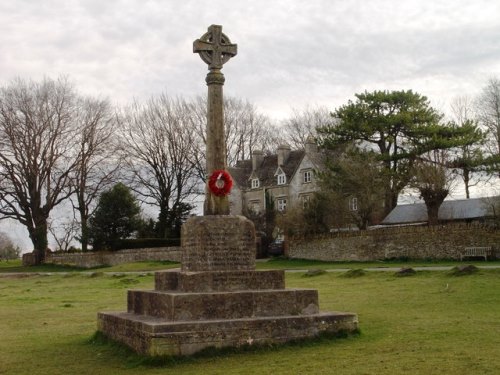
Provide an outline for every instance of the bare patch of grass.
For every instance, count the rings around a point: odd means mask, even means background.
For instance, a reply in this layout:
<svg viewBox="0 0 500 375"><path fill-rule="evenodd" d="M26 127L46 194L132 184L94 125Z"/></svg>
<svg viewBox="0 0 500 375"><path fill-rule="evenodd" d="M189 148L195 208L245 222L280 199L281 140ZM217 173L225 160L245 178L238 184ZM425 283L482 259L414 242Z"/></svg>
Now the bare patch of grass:
<svg viewBox="0 0 500 375"><path fill-rule="evenodd" d="M352 269L350 270L341 275L346 278L356 278L364 276L366 273L367 272L361 269Z"/></svg>
<svg viewBox="0 0 500 375"><path fill-rule="evenodd" d="M405 277L412 276L416 275L417 271L416 271L412 268L402 268L396 272L395 275L395 276L400 277Z"/></svg>
<svg viewBox="0 0 500 375"><path fill-rule="evenodd" d="M310 269L302 276L305 277L313 277L322 275L326 273L326 270L318 269Z"/></svg>
<svg viewBox="0 0 500 375"><path fill-rule="evenodd" d="M452 276L462 276L471 275L477 273L479 270L476 266L472 265L461 265L459 266L453 267L453 269L448 273Z"/></svg>

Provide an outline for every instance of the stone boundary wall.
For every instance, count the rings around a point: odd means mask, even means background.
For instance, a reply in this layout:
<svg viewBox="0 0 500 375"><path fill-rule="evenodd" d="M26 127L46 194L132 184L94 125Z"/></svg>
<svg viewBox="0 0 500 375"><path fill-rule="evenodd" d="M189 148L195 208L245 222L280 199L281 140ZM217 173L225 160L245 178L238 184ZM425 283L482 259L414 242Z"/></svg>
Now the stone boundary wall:
<svg viewBox="0 0 500 375"><path fill-rule="evenodd" d="M293 238L288 240L288 250L287 255L291 258L332 261L372 261L397 258L422 259L430 259L434 260L443 259L460 259L460 253L465 247L478 246L492 246L495 257L500 259L500 230L487 225L477 224L455 224L451 225L430 227L417 226L387 228L365 231L338 233L330 235L299 239Z"/></svg>
<svg viewBox="0 0 500 375"><path fill-rule="evenodd" d="M170 261L181 262L181 247L160 247L158 248L126 249L115 251L102 251L79 253L47 253L45 263L49 264L68 265L86 268L90 268L102 266L111 266L124 263L143 261ZM28 264L31 254L23 254L23 265L29 265L25 263L25 257Z"/></svg>

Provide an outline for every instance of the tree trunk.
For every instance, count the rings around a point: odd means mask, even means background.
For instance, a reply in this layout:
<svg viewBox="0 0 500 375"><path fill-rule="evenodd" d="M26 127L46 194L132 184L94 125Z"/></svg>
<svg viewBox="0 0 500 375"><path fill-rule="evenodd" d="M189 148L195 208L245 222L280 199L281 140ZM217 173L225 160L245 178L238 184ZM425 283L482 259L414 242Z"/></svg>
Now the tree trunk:
<svg viewBox="0 0 500 375"><path fill-rule="evenodd" d="M89 237L88 228L88 217L82 212L80 212L81 228L81 240L80 238L82 252L84 252L88 251L88 241Z"/></svg>
<svg viewBox="0 0 500 375"><path fill-rule="evenodd" d="M463 171L463 177L465 188L466 195L466 199L470 199L470 171L466 168L464 168Z"/></svg>
<svg viewBox="0 0 500 375"><path fill-rule="evenodd" d="M35 261L35 265L41 265L45 260L45 253L48 247L47 230L47 218L39 218L35 223L35 227L30 230L30 237L32 241L34 248Z"/></svg>
<svg viewBox="0 0 500 375"><path fill-rule="evenodd" d="M420 189L421 197L423 198L426 205L428 216L428 225L430 226L437 225L439 222L438 215L440 206L448 194L450 192L446 189L440 189L436 190L432 189Z"/></svg>
<svg viewBox="0 0 500 375"><path fill-rule="evenodd" d="M431 205L427 205L428 223L429 227L430 226L438 225L439 221L438 217L439 209L441 204L437 205L438 204L435 204Z"/></svg>
<svg viewBox="0 0 500 375"><path fill-rule="evenodd" d="M389 189L385 191L384 204L384 216L387 216L397 205L398 198L399 194L394 192L390 189Z"/></svg>
<svg viewBox="0 0 500 375"><path fill-rule="evenodd" d="M166 204L162 202L160 204L160 211L158 216L158 220L156 228L156 232L158 237L161 238L167 238L168 232L168 222L169 210L168 203Z"/></svg>

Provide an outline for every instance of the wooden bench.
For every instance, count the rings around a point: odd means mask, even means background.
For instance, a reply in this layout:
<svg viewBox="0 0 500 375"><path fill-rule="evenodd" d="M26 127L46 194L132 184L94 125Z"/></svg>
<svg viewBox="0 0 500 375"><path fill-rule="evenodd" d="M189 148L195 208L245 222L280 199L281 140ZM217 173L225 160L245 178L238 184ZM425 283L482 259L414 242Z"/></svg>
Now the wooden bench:
<svg viewBox="0 0 500 375"><path fill-rule="evenodd" d="M463 258L468 257L483 257L486 261L488 257L492 255L492 247L465 247L463 251L461 252L460 256L460 260L463 260Z"/></svg>

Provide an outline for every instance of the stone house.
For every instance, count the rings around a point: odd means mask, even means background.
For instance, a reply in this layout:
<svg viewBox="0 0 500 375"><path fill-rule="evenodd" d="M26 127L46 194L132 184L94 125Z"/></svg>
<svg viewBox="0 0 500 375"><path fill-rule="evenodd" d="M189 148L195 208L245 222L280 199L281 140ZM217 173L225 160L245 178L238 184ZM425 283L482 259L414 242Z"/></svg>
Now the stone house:
<svg viewBox="0 0 500 375"><path fill-rule="evenodd" d="M256 213L263 212L266 207L266 193L272 198L276 211L284 211L288 208L299 206L304 207L311 198L314 192L318 190L317 177L315 173L323 167L323 157L319 152L314 140L311 136L306 142L304 149L300 150L291 150L290 145L282 145L278 147L276 154L266 155L261 151L253 151L250 160L241 160L233 167L228 169L234 181L234 185L229 197L232 215L241 215L250 210Z"/></svg>

